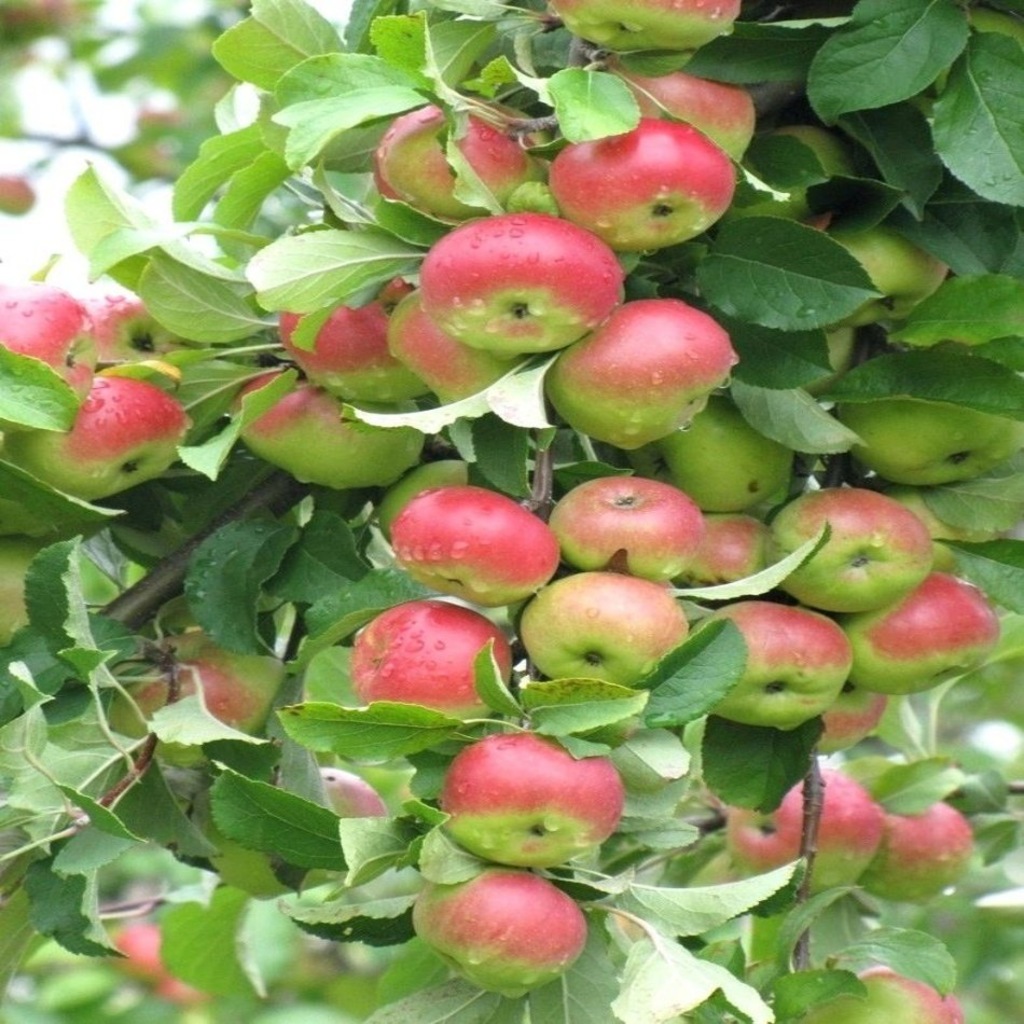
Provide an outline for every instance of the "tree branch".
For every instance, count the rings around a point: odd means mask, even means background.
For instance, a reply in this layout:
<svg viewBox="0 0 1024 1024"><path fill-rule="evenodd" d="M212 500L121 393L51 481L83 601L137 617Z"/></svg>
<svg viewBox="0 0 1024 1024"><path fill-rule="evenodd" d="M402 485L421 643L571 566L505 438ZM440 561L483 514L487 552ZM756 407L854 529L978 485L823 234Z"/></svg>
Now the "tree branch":
<svg viewBox="0 0 1024 1024"><path fill-rule="evenodd" d="M806 861L806 872L802 880L797 897L798 903L806 902L810 895L812 872L817 851L817 840L824 799L824 786L818 756L812 755L810 766L804 780L803 793L803 815L800 854ZM810 965L810 930L806 929L799 937L794 949L794 970L807 970Z"/></svg>

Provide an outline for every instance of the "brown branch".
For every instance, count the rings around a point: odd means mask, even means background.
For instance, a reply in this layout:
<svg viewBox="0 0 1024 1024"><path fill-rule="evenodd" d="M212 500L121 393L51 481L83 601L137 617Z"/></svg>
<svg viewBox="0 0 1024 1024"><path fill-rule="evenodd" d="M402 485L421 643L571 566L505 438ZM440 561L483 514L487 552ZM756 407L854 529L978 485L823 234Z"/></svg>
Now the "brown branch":
<svg viewBox="0 0 1024 1024"><path fill-rule="evenodd" d="M803 815L800 854L806 861L806 871L797 894L798 903L805 903L810 895L812 872L817 851L817 840L824 799L824 784L817 755L812 755L810 765L804 780L803 793ZM797 940L793 953L794 970L807 970L810 965L810 930L806 929Z"/></svg>
<svg viewBox="0 0 1024 1024"><path fill-rule="evenodd" d="M535 455L533 472L531 484L531 494L528 504L529 509L540 518L546 522L549 517L554 504L553 493L553 472L554 466L553 449L551 445L544 449L538 448Z"/></svg>

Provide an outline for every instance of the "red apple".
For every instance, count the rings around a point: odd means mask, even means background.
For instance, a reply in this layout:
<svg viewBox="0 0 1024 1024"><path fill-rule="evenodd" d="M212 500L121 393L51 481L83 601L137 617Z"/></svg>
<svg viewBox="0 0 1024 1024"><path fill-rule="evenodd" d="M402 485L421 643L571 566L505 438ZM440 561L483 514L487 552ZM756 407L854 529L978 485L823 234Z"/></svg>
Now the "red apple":
<svg viewBox="0 0 1024 1024"><path fill-rule="evenodd" d="M0 214L19 216L28 212L34 207L37 198L35 190L30 182L25 176L16 174L0 174Z"/></svg>
<svg viewBox="0 0 1024 1024"><path fill-rule="evenodd" d="M486 713L487 707L477 694L474 679L474 659L488 643L493 643L493 653L505 683L510 680L512 660L509 644L502 630L481 614L473 610L438 600L410 601L393 607L376 616L357 636L353 645L350 672L355 693L363 702L388 701L411 703L436 709L458 717L478 717Z"/></svg>
<svg viewBox="0 0 1024 1024"><path fill-rule="evenodd" d="M559 563L558 541L546 523L506 496L474 485L456 485L426 490L410 500L392 523L391 538L397 562L417 581L436 590L488 607L512 604L531 596L552 577Z"/></svg>
<svg viewBox="0 0 1024 1024"><path fill-rule="evenodd" d="M613 252L597 236L565 220L547 214L523 213L480 218L460 225L432 246L421 265L422 307L441 329L464 344L504 357L555 350L570 344L601 323L621 300L624 274Z"/></svg>
<svg viewBox="0 0 1024 1024"><path fill-rule="evenodd" d="M79 300L89 315L92 335L96 350L97 362L114 363L145 360L181 347L181 340L155 320L139 297L125 292L102 291L79 295Z"/></svg>
<svg viewBox="0 0 1024 1024"><path fill-rule="evenodd" d="M554 740L525 732L490 735L462 749L447 768L439 800L440 808L450 816L443 827L464 848L484 859L507 865L530 867L553 867L594 849L614 833L624 807L624 788L614 764L606 757L575 758Z"/></svg>
<svg viewBox="0 0 1024 1024"><path fill-rule="evenodd" d="M684 641L689 627L681 605L675 600L670 590L658 583L613 572L585 572L563 577L543 588L525 608L519 623L519 636L538 671L551 678L594 678L630 687L654 669L660 659Z"/></svg>
<svg viewBox="0 0 1024 1024"><path fill-rule="evenodd" d="M369 782L352 772L334 767L320 767L321 778L330 807L341 818L366 817L387 817L388 808L379 794Z"/></svg>
<svg viewBox="0 0 1024 1024"><path fill-rule="evenodd" d="M822 753L827 754L851 747L873 733L881 720L888 706L888 695L873 692L856 686L848 680L834 701L821 716L824 728L816 748Z"/></svg>
<svg viewBox="0 0 1024 1024"><path fill-rule="evenodd" d="M426 490L449 485L466 485L469 479L469 464L459 459L442 459L421 463L411 469L385 491L377 505L377 522L384 537L390 541L392 523L408 502L418 494Z"/></svg>
<svg viewBox="0 0 1024 1024"><path fill-rule="evenodd" d="M146 921L138 921L121 928L114 939L114 944L125 958L117 962L118 968L125 974L151 985L157 994L168 1001L184 1005L193 1004L207 999L206 994L171 975L165 966L161 957L162 933L158 923Z"/></svg>
<svg viewBox="0 0 1024 1024"><path fill-rule="evenodd" d="M825 711L838 696L849 673L852 657L850 645L841 628L824 615L803 607L784 605L762 600L744 600L720 608L702 621L730 620L740 630L747 648L746 666L740 681L711 711L715 715L748 725L792 729Z"/></svg>
<svg viewBox="0 0 1024 1024"><path fill-rule="evenodd" d="M527 871L491 868L465 882L447 885L428 883L413 905L413 926L418 937L437 952L464 977L481 988L513 998L562 976L582 952L587 936L586 919L576 902L546 879Z"/></svg>
<svg viewBox="0 0 1024 1024"><path fill-rule="evenodd" d="M977 666L995 646L1000 632L999 618L982 591L966 581L950 574L933 572L915 589L893 603L877 610L840 616L839 620L851 643L854 657L849 679L862 688L888 694L906 694L930 689L946 678Z"/></svg>
<svg viewBox="0 0 1024 1024"><path fill-rule="evenodd" d="M800 1024L964 1024L964 1015L961 1005L953 995L944 996L925 983L896 973L885 967L876 967L863 972L858 976L867 989L866 996L844 995L821 1004L800 1020Z"/></svg>
<svg viewBox="0 0 1024 1024"><path fill-rule="evenodd" d="M677 298L636 299L617 308L599 328L561 353L546 376L545 387L548 398L560 416L575 430L624 449L634 449L670 434L687 425L704 406L711 391L725 383L737 357L727 333L712 317Z"/></svg>
<svg viewBox="0 0 1024 1024"><path fill-rule="evenodd" d="M664 248L696 237L721 218L731 204L735 188L735 171L728 155L700 131L688 124L644 117L634 130L600 139L567 144L550 163L549 186L563 216L600 237L615 251L640 251Z"/></svg>
<svg viewBox="0 0 1024 1024"><path fill-rule="evenodd" d="M676 581L679 586L710 586L744 579L767 567L770 561L771 540L769 528L762 522L752 516L741 513L705 513L703 539L693 559Z"/></svg>

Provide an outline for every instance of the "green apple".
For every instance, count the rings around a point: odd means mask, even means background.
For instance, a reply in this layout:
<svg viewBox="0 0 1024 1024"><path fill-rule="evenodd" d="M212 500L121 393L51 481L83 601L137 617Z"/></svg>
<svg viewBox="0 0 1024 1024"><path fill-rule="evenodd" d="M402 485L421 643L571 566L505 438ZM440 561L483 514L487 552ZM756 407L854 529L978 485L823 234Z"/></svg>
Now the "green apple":
<svg viewBox="0 0 1024 1024"><path fill-rule="evenodd" d="M469 476L469 463L458 459L443 459L422 463L412 468L386 490L377 506L377 522L385 538L390 539L391 526L395 518L410 500L422 491L442 486L467 484Z"/></svg>
<svg viewBox="0 0 1024 1024"><path fill-rule="evenodd" d="M0 647L7 645L16 631L29 622L25 602L25 581L29 566L46 542L18 536L0 537Z"/></svg>
<svg viewBox="0 0 1024 1024"><path fill-rule="evenodd" d="M866 995L843 995L826 1002L799 1019L799 1024L964 1024L963 1009L953 995L944 996L923 982L900 975L887 968L877 967L861 973L859 977L866 989Z"/></svg>
<svg viewBox="0 0 1024 1024"><path fill-rule="evenodd" d="M770 530L762 521L743 513L704 513L704 535L700 546L687 568L677 577L676 582L680 587L710 586L736 581L751 576L767 567L771 560L772 547Z"/></svg>

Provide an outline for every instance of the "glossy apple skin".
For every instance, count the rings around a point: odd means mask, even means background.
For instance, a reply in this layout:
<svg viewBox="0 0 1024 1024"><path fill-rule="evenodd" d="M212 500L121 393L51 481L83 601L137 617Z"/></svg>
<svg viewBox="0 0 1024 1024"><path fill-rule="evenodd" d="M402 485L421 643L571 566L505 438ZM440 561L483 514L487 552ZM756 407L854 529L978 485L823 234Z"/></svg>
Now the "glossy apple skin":
<svg viewBox="0 0 1024 1024"><path fill-rule="evenodd" d="M851 449L853 456L864 466L891 482L916 486L934 486L975 478L1012 456L1024 446L1024 423L1010 419L944 403L894 398L869 402L840 404L836 409L839 419L858 434L862 442Z"/></svg>
<svg viewBox="0 0 1024 1024"><path fill-rule="evenodd" d="M507 684L511 676L511 651L505 634L486 617L470 609L438 600L404 602L379 614L358 634L353 645L350 672L355 693L363 702L390 701L422 705L459 717L480 717L488 708L475 692L473 659L490 643L502 678Z"/></svg>
<svg viewBox="0 0 1024 1024"><path fill-rule="evenodd" d="M888 696L858 687L847 681L834 701L822 715L824 729L816 747L820 753L827 754L850 748L873 733L884 715L888 705Z"/></svg>
<svg viewBox="0 0 1024 1024"><path fill-rule="evenodd" d="M953 995L942 996L934 989L922 982L900 975L882 966L861 973L859 977L868 990L864 998L846 994L823 1004L800 1019L802 1024L964 1024L964 1013L959 1003Z"/></svg>
<svg viewBox="0 0 1024 1024"><path fill-rule="evenodd" d="M722 0L711 5L703 0L582 0L555 0L549 5L559 15L570 32L610 50L621 51L652 49L687 51L696 49L722 35L729 33L740 11L740 0Z"/></svg>
<svg viewBox="0 0 1024 1024"><path fill-rule="evenodd" d="M479 218L458 226L431 247L421 266L421 292L424 311L441 329L464 344L507 358L526 353L553 351L565 347L601 323L621 301L624 273L611 249L595 235L563 219L542 213L519 213Z"/></svg>
<svg viewBox="0 0 1024 1024"><path fill-rule="evenodd" d="M449 885L427 883L413 905L413 927L418 937L440 954L458 973L481 988L515 998L562 975L580 955L586 942L586 919L577 904L549 881L528 871L493 867L467 881Z"/></svg>
<svg viewBox="0 0 1024 1024"><path fill-rule="evenodd" d="M25 579L29 566L46 542L18 536L0 537L0 647L7 645L15 632L29 622L25 603Z"/></svg>
<svg viewBox="0 0 1024 1024"><path fill-rule="evenodd" d="M931 689L944 679L980 664L997 643L1000 631L999 618L982 591L966 581L950 574L933 572L914 590L892 604L874 611L839 616L838 620L850 641L854 657L849 679L862 688L888 694L907 694Z"/></svg>
<svg viewBox="0 0 1024 1024"><path fill-rule="evenodd" d="M632 252L665 248L696 237L721 218L730 205L735 191L735 171L727 154L699 130L688 124L646 117L630 132L599 139L568 144L551 162L548 184L563 216L603 239L613 250Z"/></svg>
<svg viewBox="0 0 1024 1024"><path fill-rule="evenodd" d="M637 454L633 462L641 474L666 480L683 490L706 512L743 512L777 495L785 489L792 475L793 451L764 436L750 426L730 399L723 395L711 395L703 409L696 414L687 428L668 435Z"/></svg>
<svg viewBox="0 0 1024 1024"><path fill-rule="evenodd" d="M887 814L882 842L878 851L860 879L865 890L885 900L912 902L925 902L938 896L964 876L971 862L974 850L973 832L967 818L949 804L938 802L920 814L911 815Z"/></svg>
<svg viewBox="0 0 1024 1024"><path fill-rule="evenodd" d="M613 572L585 572L562 577L541 590L525 608L519 623L519 636L536 668L550 678L592 678L631 687L655 668L658 661L687 638L688 624L682 609L668 588L658 583Z"/></svg>
<svg viewBox="0 0 1024 1024"><path fill-rule="evenodd" d="M719 608L703 621L730 620L738 627L747 647L746 667L740 681L712 710L712 714L744 724L790 730L821 714L834 702L849 674L852 658L850 645L842 631L831 619L810 609L758 600L744 600Z"/></svg>
<svg viewBox="0 0 1024 1024"><path fill-rule="evenodd" d="M474 485L456 485L425 490L410 500L392 522L391 539L397 563L419 582L434 589L486 607L514 604L534 594L553 576L559 562L558 541L546 523L506 496Z"/></svg>
<svg viewBox="0 0 1024 1024"><path fill-rule="evenodd" d="M397 116L382 137L374 153L374 175L380 193L388 198L399 199L428 214L444 220L460 221L487 213L484 209L467 205L455 197L456 176L448 161L440 136L446 125L446 117L439 107L431 105ZM539 177L538 167L518 142L478 116L470 115L467 119L465 134L455 142L463 157L498 203L503 204L520 184Z"/></svg>
<svg viewBox="0 0 1024 1024"><path fill-rule="evenodd" d="M927 529L914 514L891 498L866 488L838 487L805 492L781 509L771 522L772 539L781 558L817 536L827 524L831 533L820 549L779 586L803 604L826 611L841 612L867 611L887 605L919 585L933 568L933 544Z"/></svg>
<svg viewBox="0 0 1024 1024"><path fill-rule="evenodd" d="M446 404L457 401L484 390L511 370L516 360L504 358L479 348L470 347L447 334L424 312L420 294L416 292L405 297L394 310L388 322L387 343L391 355L417 377Z"/></svg>
<svg viewBox="0 0 1024 1024"><path fill-rule="evenodd" d="M711 391L725 383L738 358L726 331L713 318L679 299L638 299L621 305L598 329L561 352L545 378L545 392L558 414L575 430L630 451L673 433L689 423L704 406Z"/></svg>
<svg viewBox="0 0 1024 1024"><path fill-rule="evenodd" d="M438 805L450 816L443 826L458 843L479 857L501 864L528 867L554 867L593 849L612 835L619 823L624 805L624 788L614 764L606 757L575 758L556 742L532 733L493 734L462 749L452 761L444 778Z"/></svg>
<svg viewBox="0 0 1024 1024"><path fill-rule="evenodd" d="M469 463L458 459L444 459L421 463L411 469L385 491L377 506L377 520L384 537L390 541L392 522L409 501L418 494L426 490L451 485L466 485L469 480Z"/></svg>
<svg viewBox="0 0 1024 1024"><path fill-rule="evenodd" d="M559 542L563 560L579 570L598 570L610 568L655 581L665 581L676 577L689 565L699 548L704 536L704 519L696 504L679 489L658 481L637 477L608 476L587 481L574 487L555 504L548 521Z"/></svg>
<svg viewBox="0 0 1024 1024"><path fill-rule="evenodd" d="M823 769L823 808L819 824L816 855L811 876L811 891L819 891L837 886L855 884L875 854L882 840L885 813L866 789L853 779L833 769ZM727 809L726 845L735 863L746 871L761 873L795 860L800 854L804 802L802 782L788 792L777 809L768 816L750 810L731 807Z"/></svg>
<svg viewBox="0 0 1024 1024"><path fill-rule="evenodd" d="M387 817L388 809L380 795L369 782L352 772L334 767L320 767L320 773L325 792L331 809L341 818L366 817Z"/></svg>
<svg viewBox="0 0 1024 1024"><path fill-rule="evenodd" d="M90 319L92 337L95 345L97 362L104 363L131 362L153 358L181 347L181 339L157 323L138 296L122 292L99 292L80 295L79 299Z"/></svg>
<svg viewBox="0 0 1024 1024"><path fill-rule="evenodd" d="M682 587L710 586L736 581L752 575L767 567L770 561L771 542L770 531L762 521L744 513L704 513L704 534L701 544L689 565L675 582Z"/></svg>
<svg viewBox="0 0 1024 1024"><path fill-rule="evenodd" d="M118 376L97 376L69 431L59 432L35 430L14 432L4 440L5 457L58 490L85 500L105 498L160 475L176 461L178 447L184 440L190 421L179 400L148 381Z"/></svg>
<svg viewBox="0 0 1024 1024"><path fill-rule="evenodd" d="M424 436L417 430L407 427L383 428L344 418L342 400L305 381L283 397L267 411L242 429L241 438L248 448L260 458L290 473L298 480L339 490L388 485L417 463L424 444Z"/></svg>

